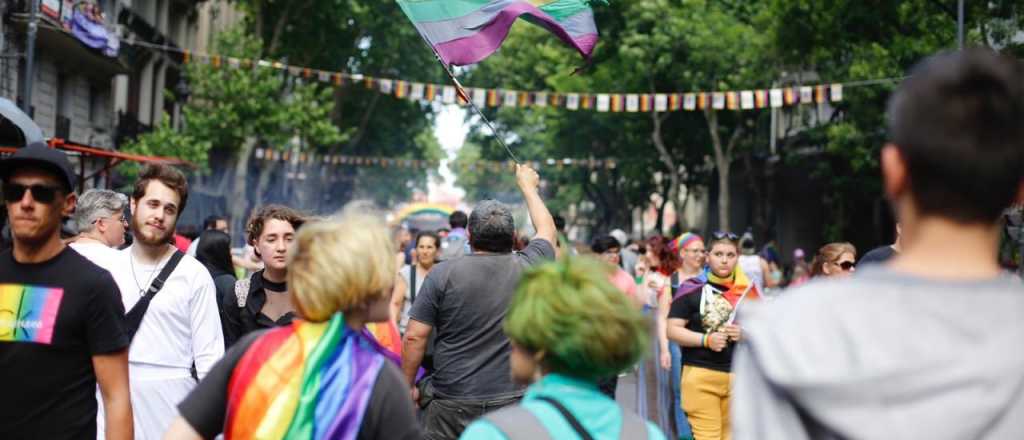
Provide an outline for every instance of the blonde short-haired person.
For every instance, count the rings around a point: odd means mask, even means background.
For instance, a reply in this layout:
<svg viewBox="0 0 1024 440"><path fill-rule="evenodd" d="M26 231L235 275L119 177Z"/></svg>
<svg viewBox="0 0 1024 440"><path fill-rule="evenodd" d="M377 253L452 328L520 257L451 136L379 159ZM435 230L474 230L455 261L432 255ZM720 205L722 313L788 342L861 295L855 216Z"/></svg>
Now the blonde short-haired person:
<svg viewBox="0 0 1024 440"><path fill-rule="evenodd" d="M227 438L294 438L417 439L421 436L404 379L396 366L397 358L391 357L368 335L364 324L389 320L389 302L396 267L394 244L382 222L374 217L349 212L336 219L306 224L298 233L288 262L288 281L298 318L289 325L248 334L233 346L187 399L179 405L180 415L167 434L168 439L213 438L223 432Z"/></svg>
<svg viewBox="0 0 1024 440"><path fill-rule="evenodd" d="M511 376L514 381L530 385L520 403L487 415L467 427L460 438L468 440L533 440L574 438L656 440L666 438L658 428L622 407L599 390L598 380L615 375L635 364L647 351L647 324L641 312L632 306L631 300L609 282L609 270L602 265L585 257L567 256L557 262L545 264L525 271L502 325L511 343Z"/></svg>

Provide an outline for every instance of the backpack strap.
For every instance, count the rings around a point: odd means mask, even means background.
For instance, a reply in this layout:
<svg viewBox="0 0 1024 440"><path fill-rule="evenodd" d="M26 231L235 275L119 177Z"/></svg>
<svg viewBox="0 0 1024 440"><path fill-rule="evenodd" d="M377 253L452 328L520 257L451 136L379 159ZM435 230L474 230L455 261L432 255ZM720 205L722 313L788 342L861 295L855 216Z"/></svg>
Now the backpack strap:
<svg viewBox="0 0 1024 440"><path fill-rule="evenodd" d="M251 278L246 277L235 282L234 291L236 299L237 306L241 308L245 307L246 302L249 292L251 284Z"/></svg>
<svg viewBox="0 0 1024 440"><path fill-rule="evenodd" d="M490 423L505 435L508 440L550 440L551 437L546 428L534 414L525 408L519 405L513 405L494 412L489 413L483 416L483 419Z"/></svg>
<svg viewBox="0 0 1024 440"><path fill-rule="evenodd" d="M585 429L577 418L563 405L555 399L547 396L540 396L536 399L546 402L555 408L570 425L583 440L594 440L593 436Z"/></svg>

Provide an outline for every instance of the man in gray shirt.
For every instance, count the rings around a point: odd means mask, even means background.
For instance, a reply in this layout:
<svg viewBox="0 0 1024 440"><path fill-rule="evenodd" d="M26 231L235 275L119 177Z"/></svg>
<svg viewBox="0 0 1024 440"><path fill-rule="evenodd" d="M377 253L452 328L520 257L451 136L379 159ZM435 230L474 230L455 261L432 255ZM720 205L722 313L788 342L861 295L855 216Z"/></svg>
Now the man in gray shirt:
<svg viewBox="0 0 1024 440"><path fill-rule="evenodd" d="M937 55L918 65L891 98L888 110L890 143L882 149L881 162L885 193L895 207L902 224L902 251L885 264L873 266L846 280L812 282L770 303L739 311L745 332L734 363L736 379L733 397L734 436L738 439L1024 439L1024 284L1002 272L997 262L998 218L1024 188L1024 70L1019 61L982 48Z"/></svg>
<svg viewBox="0 0 1024 440"><path fill-rule="evenodd" d="M435 335L432 379L428 388L431 400L425 403L424 425L427 439L456 439L471 421L492 410L515 403L522 396L522 388L511 381L509 360L510 344L502 329L503 319L522 272L526 267L555 257L556 228L552 216L538 194L539 175L527 166L517 166L516 176L537 235L522 252L513 252L515 226L509 207L492 200L484 201L476 206L469 217L468 232L472 254L439 263L427 276L411 309L403 344L402 368L408 380L413 383L423 358L428 338L433 329ZM412 387L413 400L419 400L419 389Z"/></svg>

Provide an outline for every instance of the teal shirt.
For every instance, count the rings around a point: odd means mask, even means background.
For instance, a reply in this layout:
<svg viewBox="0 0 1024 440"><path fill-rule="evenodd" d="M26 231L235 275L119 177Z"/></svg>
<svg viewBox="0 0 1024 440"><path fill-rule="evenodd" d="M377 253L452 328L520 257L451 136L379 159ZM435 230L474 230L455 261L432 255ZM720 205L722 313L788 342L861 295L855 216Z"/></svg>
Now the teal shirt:
<svg viewBox="0 0 1024 440"><path fill-rule="evenodd" d="M594 383L558 374L549 374L528 388L520 404L538 418L553 439L574 439L580 437L562 415L549 403L536 399L541 396L555 398L569 410L595 439L618 439L622 429L622 411L615 401L602 394ZM507 437L492 424L483 419L479 419L468 426L461 436L460 440L507 440ZM665 440L665 435L654 425L647 421L649 440Z"/></svg>

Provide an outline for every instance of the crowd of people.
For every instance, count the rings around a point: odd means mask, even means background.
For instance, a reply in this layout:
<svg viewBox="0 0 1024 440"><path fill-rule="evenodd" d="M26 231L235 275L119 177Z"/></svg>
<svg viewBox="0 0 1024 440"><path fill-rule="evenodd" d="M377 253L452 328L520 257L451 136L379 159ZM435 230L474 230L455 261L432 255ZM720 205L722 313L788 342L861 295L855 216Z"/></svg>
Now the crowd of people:
<svg viewBox="0 0 1024 440"><path fill-rule="evenodd" d="M0 399L0 437L16 439L60 438L155 439L241 438L450 439L590 439L1017 438L1024 435L1024 354L1011 348L1024 336L1024 283L1001 271L996 257L1002 209L1024 198L1024 70L1019 62L981 49L937 55L923 62L893 95L888 110L890 140L880 155L885 191L899 217L896 242L860 257L852 243L825 243L808 263L799 249L788 272L771 242L759 252L752 236L729 231L631 240L621 229L591 238L589 248L577 251L541 198L539 174L527 166L517 166L516 179L534 234L521 237L509 206L490 199L449 217L450 228L399 237L366 205L353 205L334 216L316 218L279 204L261 207L247 220L245 236L253 254L233 256L227 218L211 216L193 242L176 240L177 221L188 200L187 179L171 166L151 165L140 172L129 196L101 188L75 194L75 174L65 154L40 144L25 146L0 163L13 247L0 254L0 370L7 379L7 399ZM62 236L64 219L71 219L76 235Z"/></svg>

